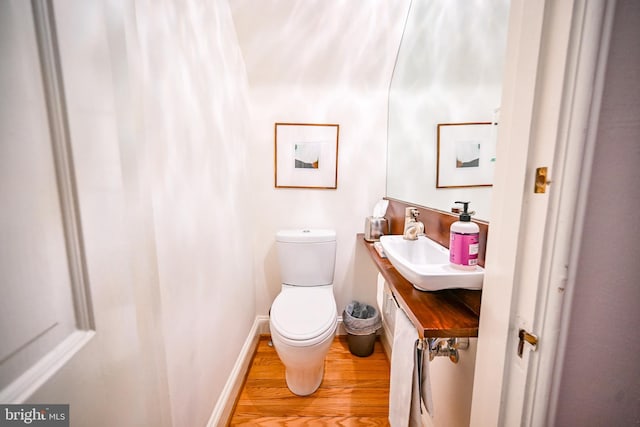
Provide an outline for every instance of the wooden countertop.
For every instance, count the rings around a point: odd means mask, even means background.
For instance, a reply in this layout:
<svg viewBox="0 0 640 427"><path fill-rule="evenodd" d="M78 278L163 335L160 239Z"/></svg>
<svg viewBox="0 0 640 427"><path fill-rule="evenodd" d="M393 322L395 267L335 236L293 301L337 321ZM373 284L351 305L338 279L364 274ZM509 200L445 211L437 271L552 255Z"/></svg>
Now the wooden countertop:
<svg viewBox="0 0 640 427"><path fill-rule="evenodd" d="M458 289L426 292L418 290L399 273L392 265L388 259L380 257L371 243L364 240L364 234L358 234L357 237L367 248L371 258L390 287L398 302L417 329L421 338L477 337L478 333L481 291Z"/></svg>

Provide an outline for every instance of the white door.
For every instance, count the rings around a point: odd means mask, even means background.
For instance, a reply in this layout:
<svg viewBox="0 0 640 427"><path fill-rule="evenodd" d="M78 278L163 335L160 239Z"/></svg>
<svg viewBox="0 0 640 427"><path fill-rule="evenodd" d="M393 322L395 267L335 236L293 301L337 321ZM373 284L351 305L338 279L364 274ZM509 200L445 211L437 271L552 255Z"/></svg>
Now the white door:
<svg viewBox="0 0 640 427"><path fill-rule="evenodd" d="M590 2L575 0L536 2L515 0L511 7L507 61L498 144L498 154L480 327L471 424L477 426L545 425L560 324L559 318L566 281L570 279L569 257L573 239L573 224L581 215L578 208L584 153L587 146L588 126L592 102L598 95L593 89L598 63L606 54L606 47L599 42L608 16L605 2ZM530 343L522 345L522 355L518 354L520 329L538 336L537 351ZM547 184L543 184L544 193L534 193L537 167L547 167Z"/></svg>
<svg viewBox="0 0 640 427"><path fill-rule="evenodd" d="M59 89L54 77L43 83L43 75L55 76L55 66L51 60L52 46L46 46L51 39L41 35L47 30L37 31L34 21L44 21L43 13L34 13L29 2L0 2L0 55L3 59L0 86L2 97L0 116L0 237L0 281L3 287L0 302L0 402L20 402L47 378L93 335L93 321L89 302L74 199L74 188L64 132L63 107L53 92Z"/></svg>
<svg viewBox="0 0 640 427"><path fill-rule="evenodd" d="M115 9L127 2L45 1L1 0L0 11L0 292L0 403L70 404L71 426L165 426L171 423L162 337L158 321L159 302L152 233L149 229L151 211L127 203L127 196L141 187L127 168L136 168L133 156L119 147L128 142L118 139L118 125L110 48L125 34L117 29L123 18Z"/></svg>

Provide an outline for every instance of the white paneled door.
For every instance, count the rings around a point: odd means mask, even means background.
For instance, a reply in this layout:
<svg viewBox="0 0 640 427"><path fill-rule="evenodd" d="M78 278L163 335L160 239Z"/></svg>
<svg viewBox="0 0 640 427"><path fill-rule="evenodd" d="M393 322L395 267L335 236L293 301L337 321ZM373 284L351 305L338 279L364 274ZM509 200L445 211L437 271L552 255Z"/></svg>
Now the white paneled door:
<svg viewBox="0 0 640 427"><path fill-rule="evenodd" d="M3 0L0 4L0 55L2 62L0 77L0 200L0 282L3 286L0 307L0 402L20 402L62 365L92 334L92 321L82 254L79 237L80 233L75 201L75 191L69 159L69 146L52 39L43 2L35 3Z"/></svg>

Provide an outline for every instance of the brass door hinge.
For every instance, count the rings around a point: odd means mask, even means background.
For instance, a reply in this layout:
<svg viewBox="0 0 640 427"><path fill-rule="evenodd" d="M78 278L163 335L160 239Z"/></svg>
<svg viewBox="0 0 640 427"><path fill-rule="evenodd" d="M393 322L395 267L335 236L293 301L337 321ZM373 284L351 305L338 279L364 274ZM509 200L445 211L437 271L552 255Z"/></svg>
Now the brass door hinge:
<svg viewBox="0 0 640 427"><path fill-rule="evenodd" d="M546 187L552 182L548 178L548 167L537 167L536 170L534 190L534 193L546 193Z"/></svg>

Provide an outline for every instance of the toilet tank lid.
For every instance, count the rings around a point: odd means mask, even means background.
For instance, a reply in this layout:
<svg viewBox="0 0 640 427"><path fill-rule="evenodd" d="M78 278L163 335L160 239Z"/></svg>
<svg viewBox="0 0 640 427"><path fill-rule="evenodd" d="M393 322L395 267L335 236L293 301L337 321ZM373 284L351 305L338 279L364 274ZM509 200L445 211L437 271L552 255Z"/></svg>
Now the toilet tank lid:
<svg viewBox="0 0 640 427"><path fill-rule="evenodd" d="M290 230L281 230L276 233L276 241L282 242L301 243L314 243L336 241L336 233L334 230L326 229L292 229Z"/></svg>

